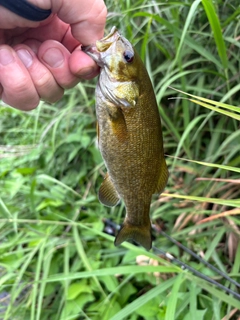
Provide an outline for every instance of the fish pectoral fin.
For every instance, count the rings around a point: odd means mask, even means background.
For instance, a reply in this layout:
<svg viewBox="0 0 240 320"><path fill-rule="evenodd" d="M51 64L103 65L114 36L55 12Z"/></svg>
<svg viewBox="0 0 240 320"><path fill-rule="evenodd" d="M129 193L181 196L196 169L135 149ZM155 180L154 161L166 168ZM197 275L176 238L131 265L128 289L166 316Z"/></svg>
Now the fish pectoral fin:
<svg viewBox="0 0 240 320"><path fill-rule="evenodd" d="M121 118L121 110L116 106L112 103L111 102L107 102L105 105L105 107L109 116L109 117L111 120L112 121L118 121L119 117Z"/></svg>
<svg viewBox="0 0 240 320"><path fill-rule="evenodd" d="M110 103L107 103L105 106L109 117L108 121L112 122L111 123L112 132L113 134L118 140L119 141L124 143L128 138L128 134L125 120L123 112L121 108L117 107Z"/></svg>
<svg viewBox="0 0 240 320"><path fill-rule="evenodd" d="M108 173L107 173L100 187L98 194L99 201L104 205L109 207L116 206L120 200L120 198L116 190L110 177Z"/></svg>
<svg viewBox="0 0 240 320"><path fill-rule="evenodd" d="M154 193L157 194L161 194L163 191L167 183L169 174L168 171L165 161L164 159L164 164L161 169L160 175L158 181L157 188Z"/></svg>
<svg viewBox="0 0 240 320"><path fill-rule="evenodd" d="M147 250L151 250L152 246L151 225L143 226L139 226L131 224L124 222L119 232L116 237L114 242L115 246L119 245L123 242L127 240L132 240L144 247Z"/></svg>

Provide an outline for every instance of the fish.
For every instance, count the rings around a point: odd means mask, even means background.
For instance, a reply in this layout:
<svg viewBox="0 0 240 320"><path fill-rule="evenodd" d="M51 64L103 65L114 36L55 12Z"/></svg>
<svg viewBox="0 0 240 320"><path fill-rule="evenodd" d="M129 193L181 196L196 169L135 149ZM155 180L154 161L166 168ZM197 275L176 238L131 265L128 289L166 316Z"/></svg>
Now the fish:
<svg viewBox="0 0 240 320"><path fill-rule="evenodd" d="M149 250L152 246L150 207L152 195L162 193L168 180L168 171L164 155L161 121L153 87L147 71L138 53L132 45L114 26L108 35L92 44L81 49L100 66L100 72L96 89L96 111L98 127L98 145L107 170L106 175L100 187L98 194L99 200L103 205L112 207L117 205L122 198L125 205L126 213L124 221L113 243L117 246L127 240L131 240Z"/></svg>

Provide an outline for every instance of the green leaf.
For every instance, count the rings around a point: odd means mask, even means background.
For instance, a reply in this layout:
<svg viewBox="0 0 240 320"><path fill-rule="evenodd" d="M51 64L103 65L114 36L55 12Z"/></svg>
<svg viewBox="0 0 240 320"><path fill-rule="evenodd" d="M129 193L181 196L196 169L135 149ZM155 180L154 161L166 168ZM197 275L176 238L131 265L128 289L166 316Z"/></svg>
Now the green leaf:
<svg viewBox="0 0 240 320"><path fill-rule="evenodd" d="M194 320L204 320L206 319L205 316L207 310L195 310L194 315ZM184 320L191 320L193 319L191 315L191 314L188 313L183 319Z"/></svg>
<svg viewBox="0 0 240 320"><path fill-rule="evenodd" d="M90 287L87 283L87 282L83 280L84 281L75 282L70 285L68 289L67 297L67 300L72 300L76 299L76 297L82 293L92 293L92 291Z"/></svg>
<svg viewBox="0 0 240 320"><path fill-rule="evenodd" d="M123 305L126 304L129 299L129 297L137 292L137 290L135 286L130 282L129 282L123 286L120 290L119 292L119 296L118 300L122 306Z"/></svg>
<svg viewBox="0 0 240 320"><path fill-rule="evenodd" d="M40 203L36 208L36 211L40 211L45 208L52 206L53 207L59 207L63 205L65 203L60 200L45 199L45 200Z"/></svg>
<svg viewBox="0 0 240 320"><path fill-rule="evenodd" d="M102 276L104 277L99 277L99 280L102 282L109 292L115 291L118 286L118 282L116 278L117 277L107 276Z"/></svg>
<svg viewBox="0 0 240 320"><path fill-rule="evenodd" d="M142 317L144 319L158 319L158 316L163 312L163 308L161 306L160 308L159 301L164 297L162 296L158 296L160 297L156 297L150 300L146 303L144 303L141 307L136 310L136 313ZM164 312L165 314L165 309Z"/></svg>
<svg viewBox="0 0 240 320"><path fill-rule="evenodd" d="M82 293L74 299L72 300L68 300L66 303L62 312L62 316L61 319L74 319L78 317L81 312L83 308L86 304L95 300L94 296L92 294L86 293ZM71 316L73 317L69 318L67 318Z"/></svg>
<svg viewBox="0 0 240 320"><path fill-rule="evenodd" d="M170 288L173 284L176 278L172 278L165 281L165 282L150 290L146 293L130 303L119 312L112 317L111 320L120 320L124 319L128 316L133 312L141 307L147 303L147 302L163 293ZM159 299L159 303L161 303L161 299Z"/></svg>

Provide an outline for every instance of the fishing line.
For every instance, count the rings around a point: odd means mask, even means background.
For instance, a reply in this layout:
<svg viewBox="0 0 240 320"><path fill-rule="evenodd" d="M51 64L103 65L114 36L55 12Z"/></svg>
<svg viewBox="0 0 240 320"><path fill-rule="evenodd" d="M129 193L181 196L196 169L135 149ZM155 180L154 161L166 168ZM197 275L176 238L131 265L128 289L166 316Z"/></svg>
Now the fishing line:
<svg viewBox="0 0 240 320"><path fill-rule="evenodd" d="M205 265L210 269L214 271L230 282L236 286L240 288L240 283L239 283L230 277L225 273L204 259L199 256L199 255L195 253L190 249L186 247L182 244L173 238L171 237L163 231L161 230L157 230L157 232L179 247L180 248L192 256L200 262Z"/></svg>
<svg viewBox="0 0 240 320"><path fill-rule="evenodd" d="M230 294L239 300L240 300L240 294L227 287L223 285L217 281L205 275L192 267L188 265L176 258L171 254L162 250L158 249L157 247L153 246L153 253L162 255L168 259L172 262L180 266L184 270L188 270L193 273L197 277L206 281L212 284L226 292ZM205 260L188 248L183 245L179 242L171 237L161 230L157 230L158 234L160 234L196 259L201 263L205 265L210 269L214 271L230 282L235 286L240 287L240 283L231 278L226 274ZM111 227L116 230L120 230L120 225L119 225L108 219L103 219L104 225ZM110 234L114 235L114 229ZM108 233L108 232L107 229L104 231ZM156 230L156 228L153 229Z"/></svg>
<svg viewBox="0 0 240 320"><path fill-rule="evenodd" d="M215 280L214 280L188 265L176 258L167 252L165 252L153 246L153 250L155 254L156 253L160 254L164 256L172 262L180 266L184 271L185 269L191 271L195 276L208 282L215 285L217 287L232 295L239 300L240 300L240 294L228 288Z"/></svg>

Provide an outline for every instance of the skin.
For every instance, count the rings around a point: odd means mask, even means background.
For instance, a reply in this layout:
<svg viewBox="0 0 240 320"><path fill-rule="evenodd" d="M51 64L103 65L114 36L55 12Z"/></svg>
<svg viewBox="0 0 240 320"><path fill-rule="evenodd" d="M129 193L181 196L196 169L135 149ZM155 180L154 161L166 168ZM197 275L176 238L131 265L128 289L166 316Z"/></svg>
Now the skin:
<svg viewBox="0 0 240 320"><path fill-rule="evenodd" d="M71 88L77 84L81 78L86 79L90 79L96 76L99 72L99 68L95 62L81 50L80 44L87 45L93 43L98 39L103 37L107 13L106 6L102 0L28 0L28 1L43 9L52 9L52 15L42 22L33 22L20 17L1 6L0 7L0 98L7 104L13 107L23 110L30 110L38 106L40 100L44 100L52 103L58 101L63 96L65 88Z"/></svg>
<svg viewBox="0 0 240 320"><path fill-rule="evenodd" d="M108 173L99 191L99 201L108 206L115 206L121 197L126 206L126 216L122 226L115 240L115 245L120 245L123 241L131 239L140 244L148 250L152 247L151 232L151 224L149 213L152 194L162 192L168 180L168 172L164 156L162 132L158 108L153 88L146 69L139 56L127 39L120 35L117 30L113 28L110 34L103 39L97 42L95 46L89 46L85 51L102 67L96 91L96 110L98 122L98 145L107 168ZM132 57L129 63L125 57Z"/></svg>

